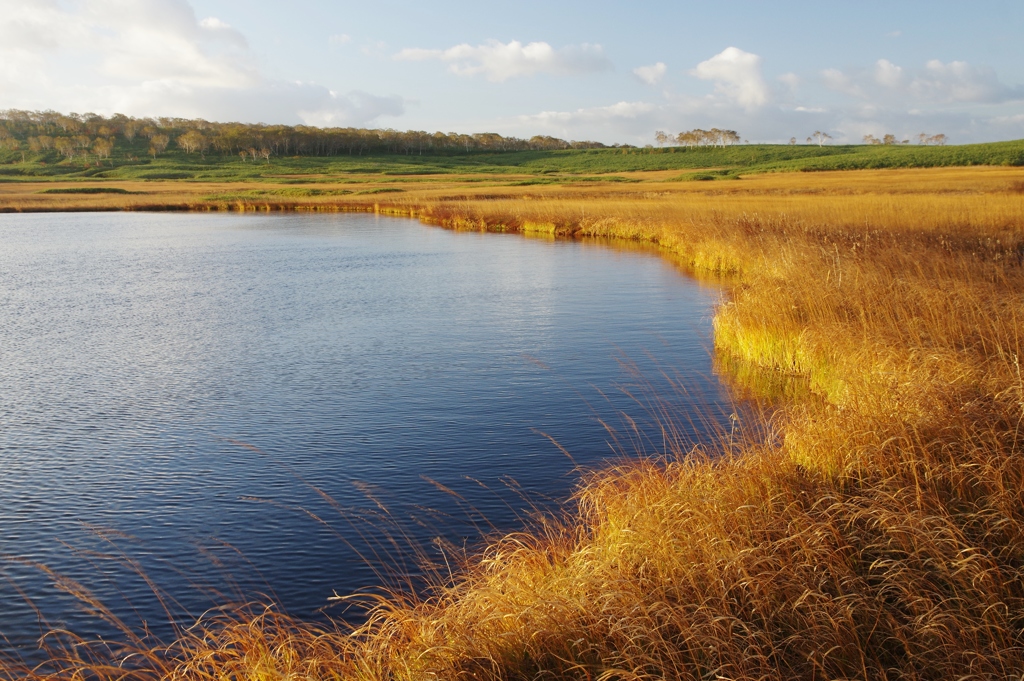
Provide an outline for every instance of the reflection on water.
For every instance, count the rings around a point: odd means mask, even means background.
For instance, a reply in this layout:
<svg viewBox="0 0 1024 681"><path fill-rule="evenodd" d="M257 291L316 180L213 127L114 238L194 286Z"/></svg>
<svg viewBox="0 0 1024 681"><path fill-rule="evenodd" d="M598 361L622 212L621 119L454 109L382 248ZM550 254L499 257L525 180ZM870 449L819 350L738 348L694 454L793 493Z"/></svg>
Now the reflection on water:
<svg viewBox="0 0 1024 681"><path fill-rule="evenodd" d="M480 531L512 529L528 504L563 498L571 491L573 464L544 435L557 439L580 465L593 467L612 454L600 417L614 423L619 409L648 427L650 452L662 445L641 404L618 388L636 384L623 359L663 389L660 367L670 367L689 387L691 396L668 396L686 431L695 408L711 413L721 399L707 353L712 290L701 288L652 255L571 242L544 242L509 236L450 233L411 221L365 216L74 215L2 216L0 230L0 553L20 559L0 562L0 631L15 646L29 645L41 628L18 590L35 600L52 625L88 629L95 623L31 563L43 563L80 582L129 622L146 621L158 631L168 616L125 557L180 601L171 611L197 613L222 598L272 594L292 613L311 616L332 595L378 584L380 562L393 562L382 533L357 519L378 516L425 546L437 535L461 544L478 540Z"/></svg>

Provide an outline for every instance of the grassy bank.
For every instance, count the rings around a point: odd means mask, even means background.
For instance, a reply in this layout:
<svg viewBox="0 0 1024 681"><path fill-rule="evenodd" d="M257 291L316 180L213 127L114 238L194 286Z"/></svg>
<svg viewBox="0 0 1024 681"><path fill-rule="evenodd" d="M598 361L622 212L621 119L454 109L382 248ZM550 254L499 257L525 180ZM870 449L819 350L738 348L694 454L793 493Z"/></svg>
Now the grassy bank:
<svg viewBox="0 0 1024 681"><path fill-rule="evenodd" d="M213 185L191 193L176 185L109 184L130 191L165 191L167 207L202 209L372 210L415 217L450 228L637 239L657 244L696 276L725 282L730 298L715 314L715 344L724 376L741 395L782 405L763 426L770 436L737 439L589 474L580 482L575 512L494 541L481 555L453 555L454 573L439 565L434 590L378 600L367 623L355 632L323 630L276 615L240 615L207 621L164 648L141 639L118 646L79 646L50 672L58 678L119 677L128 669L138 678L596 679L1013 678L1024 674L1024 384L1020 364L1024 310L1024 171L1013 168L947 168L759 175L734 182L705 183L642 175L643 182L485 187L449 179L402 192L218 197ZM138 208L146 194L28 194L23 199L92 209Z"/></svg>

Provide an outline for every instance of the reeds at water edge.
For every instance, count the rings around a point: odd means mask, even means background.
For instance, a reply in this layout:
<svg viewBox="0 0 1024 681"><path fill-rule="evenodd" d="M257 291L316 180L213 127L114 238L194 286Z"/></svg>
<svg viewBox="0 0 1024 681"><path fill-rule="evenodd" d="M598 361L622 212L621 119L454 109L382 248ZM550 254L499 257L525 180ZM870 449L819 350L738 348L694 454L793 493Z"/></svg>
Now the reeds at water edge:
<svg viewBox="0 0 1024 681"><path fill-rule="evenodd" d="M715 349L738 392L777 403L770 426L776 437L716 441L585 474L568 512L496 540L425 590L377 596L366 622L351 630L318 627L260 609L207 618L162 648L130 641L107 657L78 646L37 674L10 666L7 676L47 678L684 679L1019 679L1024 673L1024 390L1020 322L1024 317L1024 196L1014 189L1020 171L951 170L783 176L729 184L728 189L667 191L650 195L608 190L605 195L547 188L496 198L408 196L376 202L377 211L410 214L445 227L624 238L654 242L692 274L724 282L729 295L715 314Z"/></svg>

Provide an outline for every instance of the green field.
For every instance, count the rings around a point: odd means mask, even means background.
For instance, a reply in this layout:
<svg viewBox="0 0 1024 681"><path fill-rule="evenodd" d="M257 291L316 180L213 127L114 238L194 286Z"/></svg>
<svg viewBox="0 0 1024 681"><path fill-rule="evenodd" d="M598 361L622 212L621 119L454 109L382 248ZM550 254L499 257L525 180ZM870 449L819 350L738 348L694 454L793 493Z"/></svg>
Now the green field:
<svg viewBox="0 0 1024 681"><path fill-rule="evenodd" d="M204 156L171 148L154 157L147 156L147 140L137 139L133 145L120 138L110 157L99 161L94 155L66 160L54 150L25 153L4 149L0 153L0 181L91 178L127 180L272 181L276 183L344 182L344 176L375 174L394 177L393 182L418 182L421 176L443 174L532 175L531 184L585 181L589 179L630 181L608 175L640 171L681 171L674 179L712 180L733 178L749 173L985 165L1024 166L1024 140L955 146L881 145L739 145L722 148L700 147L575 149L557 150L414 154L374 152L361 155L309 156L272 156L268 159L241 161L238 156L209 152Z"/></svg>

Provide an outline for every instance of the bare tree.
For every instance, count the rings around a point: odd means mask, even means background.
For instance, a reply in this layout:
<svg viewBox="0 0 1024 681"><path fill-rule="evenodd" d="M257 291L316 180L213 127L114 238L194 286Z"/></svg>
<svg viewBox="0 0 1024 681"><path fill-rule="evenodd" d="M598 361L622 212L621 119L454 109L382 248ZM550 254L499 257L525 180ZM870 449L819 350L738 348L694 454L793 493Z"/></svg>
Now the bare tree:
<svg viewBox="0 0 1024 681"><path fill-rule="evenodd" d="M797 140L795 137L791 137L789 141L789 145L795 145L797 144Z"/></svg>
<svg viewBox="0 0 1024 681"><path fill-rule="evenodd" d="M698 139L695 131L679 132L676 138L677 143L686 147L696 146L698 143Z"/></svg>
<svg viewBox="0 0 1024 681"><path fill-rule="evenodd" d="M16 152L20 150L23 164L25 161L25 153L20 142L16 139L12 137L3 140L2 143L9 151Z"/></svg>
<svg viewBox="0 0 1024 681"><path fill-rule="evenodd" d="M672 139L663 131L660 130L655 132L655 139L659 147L663 146Z"/></svg>
<svg viewBox="0 0 1024 681"><path fill-rule="evenodd" d="M928 135L927 133L920 133L917 137L918 143L924 145L936 145L941 146L945 145L948 139L945 134Z"/></svg>
<svg viewBox="0 0 1024 681"><path fill-rule="evenodd" d="M138 121L130 120L123 126L123 135L130 144L139 132L142 126Z"/></svg>
<svg viewBox="0 0 1024 681"><path fill-rule="evenodd" d="M183 149L189 154L199 151L201 155L205 155L205 151L209 145L209 141L207 137L198 131L193 129L180 136L176 140L176 144Z"/></svg>
<svg viewBox="0 0 1024 681"><path fill-rule="evenodd" d="M93 143L92 148L93 152L100 160L110 157L114 147L114 144L112 138L108 138L98 137Z"/></svg>
<svg viewBox="0 0 1024 681"><path fill-rule="evenodd" d="M723 147L740 142L742 138L736 131L732 130L713 128L709 130L698 129L679 133L675 139L676 143L686 146L706 146L710 145Z"/></svg>
<svg viewBox="0 0 1024 681"><path fill-rule="evenodd" d="M59 153L69 159L73 159L77 152L77 148L72 139L65 137L58 137L53 140L54 149Z"/></svg>
<svg viewBox="0 0 1024 681"><path fill-rule="evenodd" d="M77 118L77 114L72 113L71 115L65 116L60 115L56 117L55 122L65 133L71 132L72 133L80 131L81 126Z"/></svg>
<svg viewBox="0 0 1024 681"><path fill-rule="evenodd" d="M150 139L150 145L149 152L154 158L159 154L165 151L170 141L169 136L162 134L155 134Z"/></svg>
<svg viewBox="0 0 1024 681"><path fill-rule="evenodd" d="M863 138L863 144L877 145L882 143L882 141L870 134L866 134Z"/></svg>
<svg viewBox="0 0 1024 681"><path fill-rule="evenodd" d="M722 130L720 133L720 139L723 147L733 144L738 144L741 140L740 134L733 130Z"/></svg>
<svg viewBox="0 0 1024 681"><path fill-rule="evenodd" d="M817 142L818 146L820 147L832 140L832 136L825 132L816 130L812 135L812 138L809 138L809 142L813 137L813 140Z"/></svg>

